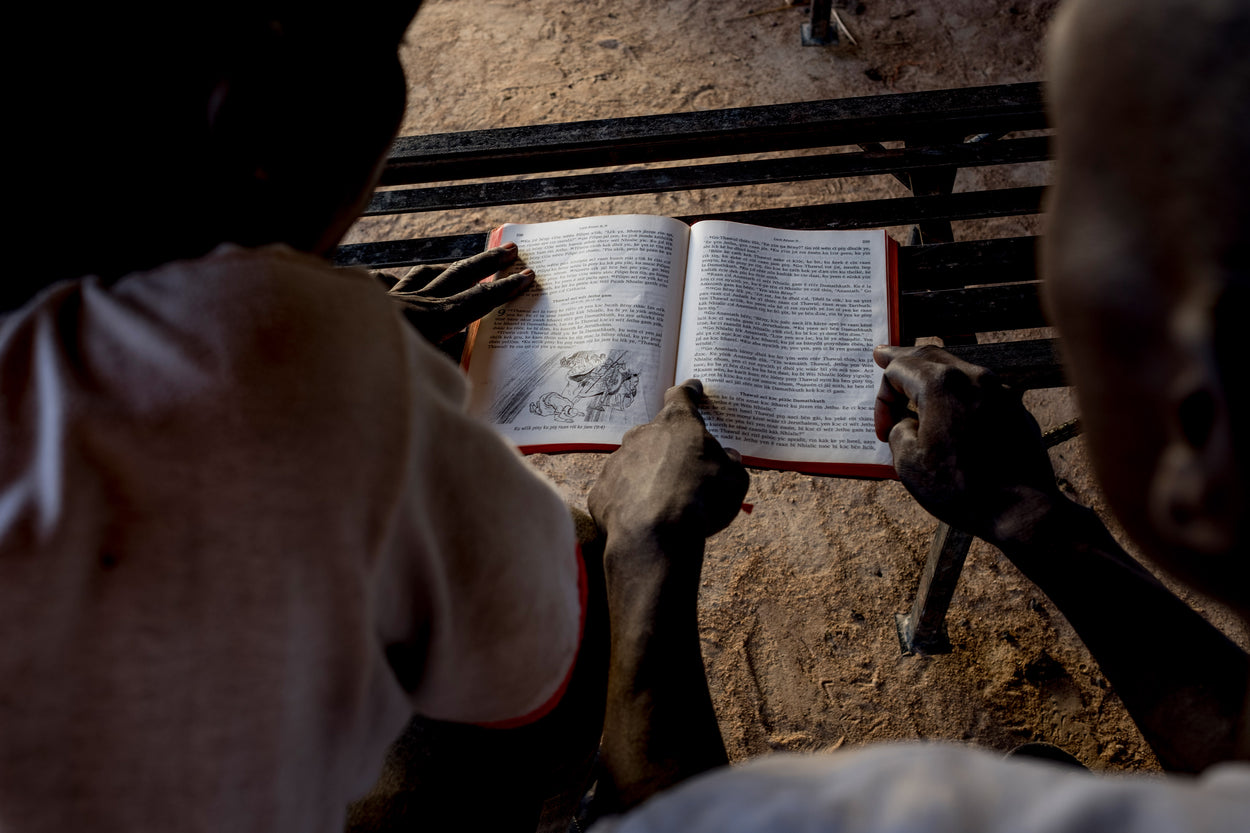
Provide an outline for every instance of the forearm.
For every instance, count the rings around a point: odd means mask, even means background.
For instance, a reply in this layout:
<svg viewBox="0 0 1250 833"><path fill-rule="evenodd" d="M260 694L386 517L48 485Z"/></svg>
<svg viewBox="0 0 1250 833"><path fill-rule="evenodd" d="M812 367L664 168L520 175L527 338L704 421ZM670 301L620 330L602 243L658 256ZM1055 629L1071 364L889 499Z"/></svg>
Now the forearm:
<svg viewBox="0 0 1250 833"><path fill-rule="evenodd" d="M998 543L1001 549L1049 597L1077 631L1166 769L1196 772L1216 762L1247 756L1243 731L1250 681L1250 656L1177 597L1119 547L1094 512L1062 499L1062 504L1038 519L1026 536Z"/></svg>
<svg viewBox="0 0 1250 833"><path fill-rule="evenodd" d="M610 812L628 809L658 791L727 761L706 681L700 648L697 618L697 595L703 538L659 540L656 536L609 536L604 560L611 624L611 660L601 756L604 772L599 786Z"/></svg>

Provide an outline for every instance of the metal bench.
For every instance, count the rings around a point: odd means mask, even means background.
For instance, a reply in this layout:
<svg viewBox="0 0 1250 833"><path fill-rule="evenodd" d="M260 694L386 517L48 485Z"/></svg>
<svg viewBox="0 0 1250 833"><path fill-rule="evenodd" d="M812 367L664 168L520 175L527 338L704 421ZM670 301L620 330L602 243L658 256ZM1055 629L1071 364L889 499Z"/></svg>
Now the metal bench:
<svg viewBox="0 0 1250 833"><path fill-rule="evenodd" d="M891 175L907 186L910 196L795 206L784 204L754 210L682 215L681 220L728 219L786 228L838 228L913 227L899 257L900 313L904 344L934 336L960 357L991 368L1021 390L1064 385L1053 340L1036 338L977 344L975 334L1045 327L1039 299L1034 236L955 240L951 222L1038 214L1043 188L1032 186L951 193L961 168L1038 162L1048 158L1045 111L1039 84L1018 84L407 137L395 142L380 184L364 216L375 216L626 195ZM944 619L971 537L943 525L937 532L912 610L898 617L903 650L933 652L946 649ZM453 261L484 250L489 229L468 229L459 234L343 245L337 253L336 263L376 269Z"/></svg>

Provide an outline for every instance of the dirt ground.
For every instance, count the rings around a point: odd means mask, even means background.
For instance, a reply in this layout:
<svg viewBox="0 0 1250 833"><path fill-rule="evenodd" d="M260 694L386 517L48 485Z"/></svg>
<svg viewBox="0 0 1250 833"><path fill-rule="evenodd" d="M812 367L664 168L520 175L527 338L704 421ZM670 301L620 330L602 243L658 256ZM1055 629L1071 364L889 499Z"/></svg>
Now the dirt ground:
<svg viewBox="0 0 1250 833"><path fill-rule="evenodd" d="M710 683L731 758L738 761L774 750L825 750L890 739L948 739L1005 750L1034 739L1059 744L1094 769L1152 769L1158 765L1092 659L1055 608L991 546L974 543L948 619L953 652L940 656L903 655L896 635L895 614L909 609L935 523L896 482L864 482L755 470L748 499L756 507L709 543L700 600L702 643ZM409 32L405 51L410 101L402 133L438 132L1023 81L1041 78L1040 45L1056 0L942 0L843 0L834 6L856 43L814 48L800 45L800 26L810 11L778 0L636 0L626 3L603 0L428 0ZM483 231L505 220L530 221L593 213L680 213L758 207L777 190L738 189L541 206L519 216L516 208L363 222L349 240ZM603 459L601 454L530 457L575 502L582 503ZM1057 471L1075 498L1106 514L1079 437L1052 450ZM876 179L782 190L790 201L837 199L838 193L904 194L895 182ZM1067 390L1028 395L1044 429L1071 417L1076 409ZM1043 165L973 174L1003 185L1045 181ZM1202 608L1244 645L1250 641L1221 611L1209 605ZM1037 226L1029 219L1003 223L1001 234L1020 234Z"/></svg>

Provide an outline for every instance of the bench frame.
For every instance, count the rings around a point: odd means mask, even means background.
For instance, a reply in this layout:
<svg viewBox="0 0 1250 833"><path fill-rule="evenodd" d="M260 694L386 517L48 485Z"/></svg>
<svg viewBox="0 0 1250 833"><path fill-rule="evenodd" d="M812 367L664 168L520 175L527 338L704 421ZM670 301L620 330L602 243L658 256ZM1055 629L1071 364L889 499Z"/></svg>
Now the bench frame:
<svg viewBox="0 0 1250 833"><path fill-rule="evenodd" d="M366 217L634 194L647 194L889 174L906 186L911 196L680 216L682 220L724 219L785 228L865 228L911 226L910 238L899 254L900 314L903 344L935 337L960 358L988 367L1020 391L1065 385L1054 341L1045 338L977 345L974 334L1044 327L1036 271L1035 236L955 241L952 221L1040 213L1042 188L1024 187L952 193L960 168L1044 161L1050 157L1047 136L1032 135L1047 128L1041 85L1026 83L406 137L396 140ZM951 649L943 624L972 536L941 523L936 532L912 610L897 617L901 645L905 652L935 653ZM468 230L454 235L342 245L335 263L378 269L458 260L485 249L488 230ZM1058 442L1079 430L1070 424L1050 439Z"/></svg>

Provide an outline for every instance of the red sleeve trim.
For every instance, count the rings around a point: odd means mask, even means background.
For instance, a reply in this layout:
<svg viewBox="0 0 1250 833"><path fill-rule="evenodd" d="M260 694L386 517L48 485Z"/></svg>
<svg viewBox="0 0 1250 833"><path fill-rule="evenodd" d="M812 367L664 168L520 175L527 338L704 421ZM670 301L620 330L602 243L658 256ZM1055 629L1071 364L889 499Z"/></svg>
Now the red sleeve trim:
<svg viewBox="0 0 1250 833"><path fill-rule="evenodd" d="M531 724L546 716L557 706L562 699L569 685L577 663L584 631L588 600L588 588L586 570L580 544L576 544L574 555L576 563L579 603L580 607L577 636L578 648L561 683L548 700L524 715L499 721L480 722L473 725L491 729L511 729Z"/></svg>

